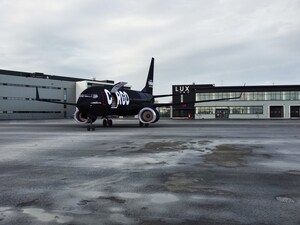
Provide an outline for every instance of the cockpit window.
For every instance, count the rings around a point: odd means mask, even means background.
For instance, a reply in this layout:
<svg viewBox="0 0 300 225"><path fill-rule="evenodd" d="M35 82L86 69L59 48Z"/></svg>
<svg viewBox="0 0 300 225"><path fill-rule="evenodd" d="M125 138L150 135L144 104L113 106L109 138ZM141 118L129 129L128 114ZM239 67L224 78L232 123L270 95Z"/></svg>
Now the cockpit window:
<svg viewBox="0 0 300 225"><path fill-rule="evenodd" d="M96 94L82 94L78 97L85 98L94 98L94 99L98 98L98 95Z"/></svg>

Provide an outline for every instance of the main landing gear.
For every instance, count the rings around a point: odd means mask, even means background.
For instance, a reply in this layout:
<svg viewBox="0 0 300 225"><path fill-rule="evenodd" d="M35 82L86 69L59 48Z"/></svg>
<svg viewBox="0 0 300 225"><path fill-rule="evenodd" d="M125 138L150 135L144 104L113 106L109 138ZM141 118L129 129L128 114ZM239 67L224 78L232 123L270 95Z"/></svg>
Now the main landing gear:
<svg viewBox="0 0 300 225"><path fill-rule="evenodd" d="M144 127L142 126L149 127L149 124L147 122L146 124L141 122L139 122L139 127Z"/></svg>
<svg viewBox="0 0 300 225"><path fill-rule="evenodd" d="M112 119L107 118L103 118L103 127L112 127L113 124Z"/></svg>
<svg viewBox="0 0 300 225"><path fill-rule="evenodd" d="M94 120L90 118L88 118L87 122L88 126L87 127L87 131L95 131L95 128L93 124L95 122L95 118ZM112 127L113 124L112 119L108 118L103 118L103 127Z"/></svg>

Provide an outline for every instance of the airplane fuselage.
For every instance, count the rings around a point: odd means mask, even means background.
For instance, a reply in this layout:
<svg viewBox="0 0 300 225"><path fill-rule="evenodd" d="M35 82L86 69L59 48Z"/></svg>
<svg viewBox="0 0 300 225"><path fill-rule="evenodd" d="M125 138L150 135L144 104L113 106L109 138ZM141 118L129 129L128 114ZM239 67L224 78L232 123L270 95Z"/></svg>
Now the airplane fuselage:
<svg viewBox="0 0 300 225"><path fill-rule="evenodd" d="M145 93L138 91L130 90L123 88L121 88L114 92L111 91L111 87L94 86L89 88L82 92L77 102L77 107L80 112L84 115L90 117L105 117L111 115L118 115L122 116L133 115L137 115L140 110L146 107L152 107L153 103L153 97L151 94Z"/></svg>

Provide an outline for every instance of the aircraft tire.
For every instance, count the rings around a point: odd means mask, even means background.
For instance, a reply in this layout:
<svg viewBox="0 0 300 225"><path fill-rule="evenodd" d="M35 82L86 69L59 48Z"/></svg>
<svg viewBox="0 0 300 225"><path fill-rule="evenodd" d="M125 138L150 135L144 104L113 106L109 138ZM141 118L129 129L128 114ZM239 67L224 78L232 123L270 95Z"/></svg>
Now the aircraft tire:
<svg viewBox="0 0 300 225"><path fill-rule="evenodd" d="M108 121L108 126L111 127L112 127L113 123L113 122L110 118Z"/></svg>
<svg viewBox="0 0 300 225"><path fill-rule="evenodd" d="M139 122L139 127L143 127L145 125L141 122Z"/></svg>
<svg viewBox="0 0 300 225"><path fill-rule="evenodd" d="M145 124L145 127L149 127L149 124Z"/></svg>
<svg viewBox="0 0 300 225"><path fill-rule="evenodd" d="M108 123L106 118L105 120L104 118L103 123L103 127L107 127L108 124L106 123Z"/></svg>

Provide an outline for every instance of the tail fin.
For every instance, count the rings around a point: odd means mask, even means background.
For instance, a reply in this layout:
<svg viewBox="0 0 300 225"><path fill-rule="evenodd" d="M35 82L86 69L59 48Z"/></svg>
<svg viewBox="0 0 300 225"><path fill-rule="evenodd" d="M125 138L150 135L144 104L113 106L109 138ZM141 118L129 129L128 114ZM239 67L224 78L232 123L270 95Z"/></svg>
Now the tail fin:
<svg viewBox="0 0 300 225"><path fill-rule="evenodd" d="M151 61L149 70L148 75L145 86L142 90L142 92L147 93L152 95L153 93L153 82L154 66L154 58L152 58Z"/></svg>

